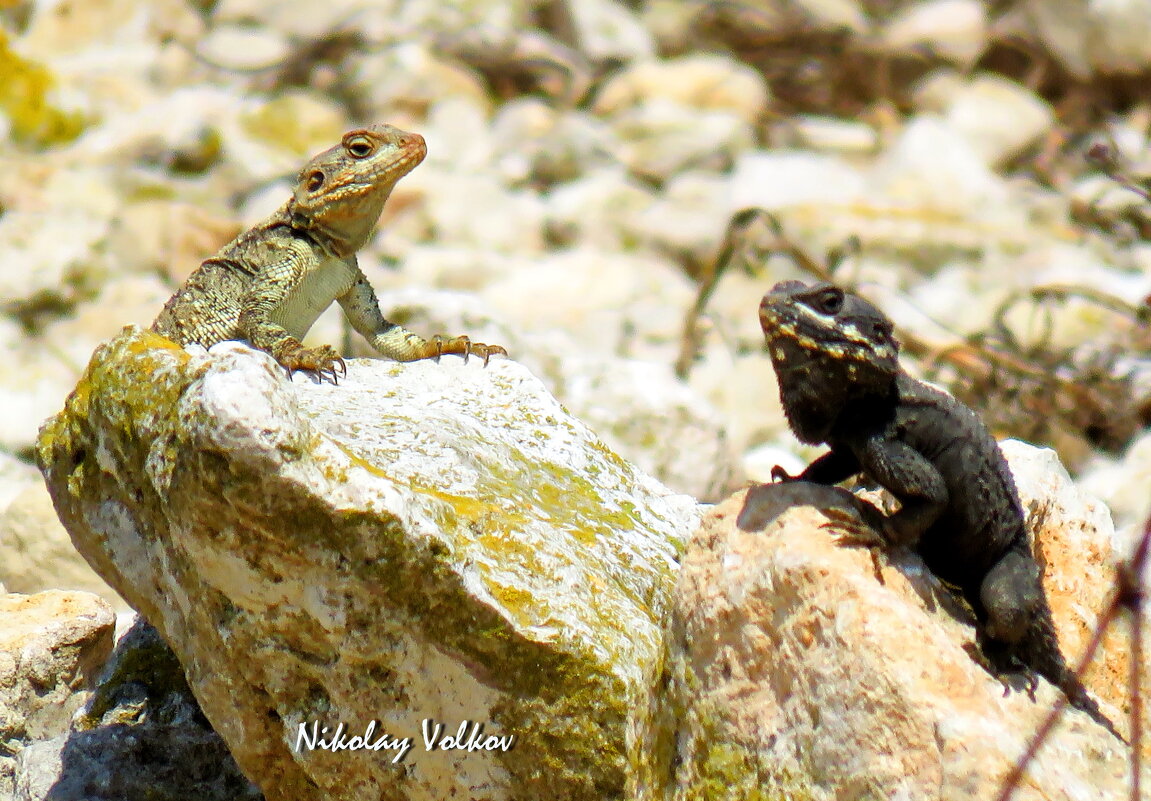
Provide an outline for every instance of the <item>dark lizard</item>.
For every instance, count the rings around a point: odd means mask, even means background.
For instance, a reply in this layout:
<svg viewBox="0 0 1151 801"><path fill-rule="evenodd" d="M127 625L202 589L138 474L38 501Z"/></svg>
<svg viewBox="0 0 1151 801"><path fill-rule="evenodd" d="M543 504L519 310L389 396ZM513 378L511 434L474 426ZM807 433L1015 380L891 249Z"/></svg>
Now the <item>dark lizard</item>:
<svg viewBox="0 0 1151 801"><path fill-rule="evenodd" d="M201 264L165 306L151 328L183 346L194 343L207 347L225 340L244 339L269 354L290 373L299 370L336 381L337 367L346 371L343 359L330 345L305 348L300 341L318 317L336 300L352 325L381 355L403 362L438 357L442 354L476 354L487 362L492 354L507 354L503 347L473 342L466 336L422 338L383 317L374 290L357 264L356 254L368 241L395 184L422 162L427 150L422 136L382 124L347 132L340 143L310 159L298 175L292 197L271 216L245 232Z"/></svg>
<svg viewBox="0 0 1151 801"><path fill-rule="evenodd" d="M789 281L776 284L761 302L759 314L779 384L781 401L791 430L802 443L828 445L831 449L794 478L777 466L772 477L833 486L858 473L888 490L902 506L888 517L868 505L869 519L885 544L913 549L935 575L959 589L978 620L980 648L995 670L1006 674L1012 667L1024 666L1034 687L1036 673L1050 680L1076 706L1122 741L1122 737L1069 668L1060 650L1051 612L1027 535L1024 517L1012 475L995 439L975 412L951 396L911 377L901 369L891 321L874 305L831 284Z"/></svg>

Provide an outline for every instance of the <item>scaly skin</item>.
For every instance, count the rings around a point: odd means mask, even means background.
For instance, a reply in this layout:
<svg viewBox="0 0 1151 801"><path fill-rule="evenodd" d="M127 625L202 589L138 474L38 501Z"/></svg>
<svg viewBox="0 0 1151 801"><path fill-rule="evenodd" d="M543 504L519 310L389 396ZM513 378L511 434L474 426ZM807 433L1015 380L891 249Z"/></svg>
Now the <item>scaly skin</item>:
<svg viewBox="0 0 1151 801"><path fill-rule="evenodd" d="M898 347L891 322L873 305L826 282L810 286L793 281L777 284L762 300L759 314L779 383L781 400L792 432L804 443L830 445L830 450L793 479L777 466L774 477L832 485L860 473L891 492L902 506L893 516L872 515L886 544L914 549L936 575L959 588L979 620L982 651L1000 671L1017 664L1043 676L1065 692L1070 702L1123 740L1068 666L1061 653L1037 564L1031 550L1013 478L997 443L976 413L951 396L909 376L898 365Z"/></svg>
<svg viewBox="0 0 1151 801"><path fill-rule="evenodd" d="M335 381L338 371L347 372L342 357L328 345L305 349L300 341L320 314L334 301L338 301L352 325L381 355L401 362L456 354L481 356L486 364L492 355L507 353L503 347L470 341L467 336L422 338L383 317L374 290L358 265L355 253L366 244L396 183L418 165L427 154L423 137L382 124L346 133L340 143L310 160L299 174L292 197L270 217L246 231L201 265L164 307L151 328L181 345L196 343L207 347L224 340L243 339L274 357L289 373L298 370Z"/></svg>

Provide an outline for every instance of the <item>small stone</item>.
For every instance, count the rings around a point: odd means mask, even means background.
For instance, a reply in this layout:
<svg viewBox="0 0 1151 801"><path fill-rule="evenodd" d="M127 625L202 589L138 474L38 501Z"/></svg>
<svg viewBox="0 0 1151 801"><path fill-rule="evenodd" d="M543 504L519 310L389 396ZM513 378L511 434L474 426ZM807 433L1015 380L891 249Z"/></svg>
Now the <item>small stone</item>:
<svg viewBox="0 0 1151 801"><path fill-rule="evenodd" d="M290 55L291 45L282 33L263 27L222 24L213 27L196 45L198 55L212 64L227 70L256 70L276 67Z"/></svg>
<svg viewBox="0 0 1151 801"><path fill-rule="evenodd" d="M901 8L886 25L880 35L881 42L893 52L915 55L925 51L931 55L951 61L964 68L972 66L987 46L989 35L985 6L978 0L928 0Z"/></svg>
<svg viewBox="0 0 1151 801"><path fill-rule="evenodd" d="M613 132L620 142L619 160L629 169L652 180L663 182L685 169L725 170L740 153L750 148L754 141L751 125L734 113L725 111L697 111L672 100L658 98L613 116L611 122Z"/></svg>
<svg viewBox="0 0 1151 801"><path fill-rule="evenodd" d="M634 242L635 231L641 225L637 220L646 213L657 198L621 167L617 166L593 169L582 177L557 186L544 197L547 211L546 228L550 239L564 244L610 252L627 250L630 243Z"/></svg>
<svg viewBox="0 0 1151 801"><path fill-rule="evenodd" d="M616 0L581 0L581 2L568 4L581 51L593 60L601 62L613 59L628 61L651 57L655 49L651 34L632 11Z"/></svg>
<svg viewBox="0 0 1151 801"><path fill-rule="evenodd" d="M845 205L863 196L865 192L865 179L862 172L842 158L799 151L778 150L768 151L755 150L744 153L737 159L733 179L733 207L742 208L756 206L771 211L799 205Z"/></svg>
<svg viewBox="0 0 1151 801"><path fill-rule="evenodd" d="M1039 141L1055 124L1054 112L1047 102L1019 84L996 75L982 74L974 77L954 93L944 114L947 123L970 142L989 167L1000 168Z"/></svg>
<svg viewBox="0 0 1151 801"><path fill-rule="evenodd" d="M876 131L871 125L859 121L812 115L797 115L782 122L778 127L787 145L823 153L857 156L874 154L879 149L879 139Z"/></svg>
<svg viewBox="0 0 1151 801"><path fill-rule="evenodd" d="M694 288L684 275L658 259L583 248L544 256L533 263L525 263L515 271L485 287L481 296L512 323L528 332L561 329L575 339L582 351L604 355L624 353L640 359L663 357L670 363L669 351L679 342L683 312L694 298Z"/></svg>
<svg viewBox="0 0 1151 801"><path fill-rule="evenodd" d="M667 100L697 111L720 111L733 113L749 125L756 123L765 112L770 95L768 88L760 74L746 65L722 56L698 54L671 59L639 61L611 78L597 94L594 110L597 114L612 115L623 113L628 109L658 100Z"/></svg>
<svg viewBox="0 0 1151 801"><path fill-rule="evenodd" d="M119 597L93 570L76 550L58 518L42 480L25 485L20 493L6 505L0 507L0 578L8 592L30 594L51 590L81 591L97 595L118 610L126 610L127 606Z"/></svg>
<svg viewBox="0 0 1151 801"><path fill-rule="evenodd" d="M1058 58L1064 68L1081 79L1088 79L1095 70L1107 74L1136 75L1151 68L1151 15L1144 0L1027 0L1020 5L1020 15L1014 20L1026 37L1040 42Z"/></svg>

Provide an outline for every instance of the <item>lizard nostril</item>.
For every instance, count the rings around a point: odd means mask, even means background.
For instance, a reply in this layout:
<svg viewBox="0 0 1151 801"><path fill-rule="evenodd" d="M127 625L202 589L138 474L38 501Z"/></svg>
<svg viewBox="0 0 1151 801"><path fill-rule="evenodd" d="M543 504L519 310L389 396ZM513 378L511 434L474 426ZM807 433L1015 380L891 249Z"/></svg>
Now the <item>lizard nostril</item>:
<svg viewBox="0 0 1151 801"><path fill-rule="evenodd" d="M318 190L323 186L325 179L324 172L317 170L310 174L307 180L306 187L309 192L314 192Z"/></svg>

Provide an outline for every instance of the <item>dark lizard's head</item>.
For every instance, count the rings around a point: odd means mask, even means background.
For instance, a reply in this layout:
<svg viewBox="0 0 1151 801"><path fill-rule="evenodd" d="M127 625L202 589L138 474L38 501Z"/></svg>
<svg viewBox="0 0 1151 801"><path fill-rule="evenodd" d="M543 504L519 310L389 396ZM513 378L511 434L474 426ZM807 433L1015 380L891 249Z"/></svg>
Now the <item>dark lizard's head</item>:
<svg viewBox="0 0 1151 801"><path fill-rule="evenodd" d="M339 256L349 256L365 245L395 184L423 161L426 154L426 145L422 135L406 132L385 123L346 132L339 144L315 156L301 170L288 208L293 224L315 235L316 239Z"/></svg>
<svg viewBox="0 0 1151 801"><path fill-rule="evenodd" d="M829 283L820 283L810 286L796 280L776 284L760 303L759 316L779 382L781 399L794 431L805 442L822 442L831 428L862 399L888 394L899 371L898 347L890 320L872 304Z"/></svg>

